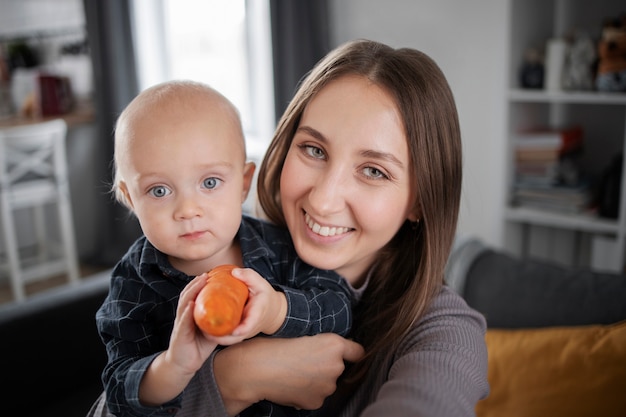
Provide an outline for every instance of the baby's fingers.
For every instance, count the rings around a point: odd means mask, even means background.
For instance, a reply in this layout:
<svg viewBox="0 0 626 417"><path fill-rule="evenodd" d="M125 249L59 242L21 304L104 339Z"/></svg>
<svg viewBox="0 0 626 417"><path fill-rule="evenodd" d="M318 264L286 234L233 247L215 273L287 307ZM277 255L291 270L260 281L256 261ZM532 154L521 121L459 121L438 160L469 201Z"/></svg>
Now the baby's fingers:
<svg viewBox="0 0 626 417"><path fill-rule="evenodd" d="M257 272L252 269L248 268L235 268L232 272L233 276L243 282L248 286L249 290L253 295L258 293L262 291L269 291L273 289L269 282L264 278Z"/></svg>
<svg viewBox="0 0 626 417"><path fill-rule="evenodd" d="M183 308L191 301L195 300L198 294L206 284L207 280L207 273L203 273L195 278L187 284L181 293L178 304L177 315L181 314L182 311L181 306Z"/></svg>
<svg viewBox="0 0 626 417"><path fill-rule="evenodd" d="M258 333L257 326L258 328L258 323L254 320L252 320L250 315L244 313L242 320L238 326L232 331L232 336L243 338L241 340L250 338L254 336Z"/></svg>
<svg viewBox="0 0 626 417"><path fill-rule="evenodd" d="M240 335L230 334L232 335L221 336L217 337L206 334L203 333L206 339L210 341L219 345L226 346L232 345L240 342L246 339L246 338Z"/></svg>

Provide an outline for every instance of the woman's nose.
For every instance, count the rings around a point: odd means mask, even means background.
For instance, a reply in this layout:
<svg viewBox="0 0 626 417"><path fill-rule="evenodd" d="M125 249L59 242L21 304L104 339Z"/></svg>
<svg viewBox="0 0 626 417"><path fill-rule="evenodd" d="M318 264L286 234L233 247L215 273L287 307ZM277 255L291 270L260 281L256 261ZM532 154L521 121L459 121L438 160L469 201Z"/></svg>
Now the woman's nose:
<svg viewBox="0 0 626 417"><path fill-rule="evenodd" d="M318 215L323 215L335 213L345 208L346 199L350 192L348 183L347 176L343 174L341 168L333 168L322 171L314 182L309 193L309 203Z"/></svg>

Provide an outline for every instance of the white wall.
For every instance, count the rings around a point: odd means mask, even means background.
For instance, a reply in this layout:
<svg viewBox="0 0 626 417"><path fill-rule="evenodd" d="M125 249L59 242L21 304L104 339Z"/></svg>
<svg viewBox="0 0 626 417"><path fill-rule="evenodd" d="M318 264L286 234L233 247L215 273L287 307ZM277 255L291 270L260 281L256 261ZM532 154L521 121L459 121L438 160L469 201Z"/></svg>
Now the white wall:
<svg viewBox="0 0 626 417"><path fill-rule="evenodd" d="M4 35L27 34L34 31L51 30L63 29L77 27L79 28L84 26L84 17L82 0L0 0L0 35Z"/></svg>
<svg viewBox="0 0 626 417"><path fill-rule="evenodd" d="M85 20L82 0L0 0L0 39L8 41L25 35L29 36L28 41L29 45L35 49L41 63L47 63L59 59L59 45L69 41L81 40L86 33L85 28ZM40 37L30 37L34 34L47 35Z"/></svg>
<svg viewBox="0 0 626 417"><path fill-rule="evenodd" d="M501 247L502 223L502 206L505 188L505 144L502 138L505 130L504 123L505 84L509 2L498 0L389 0L331 0L331 38L334 46L353 38L367 38L383 42L395 47L413 47L426 53L437 62L448 79L456 98L464 145L464 178L459 233L476 236L495 246Z"/></svg>

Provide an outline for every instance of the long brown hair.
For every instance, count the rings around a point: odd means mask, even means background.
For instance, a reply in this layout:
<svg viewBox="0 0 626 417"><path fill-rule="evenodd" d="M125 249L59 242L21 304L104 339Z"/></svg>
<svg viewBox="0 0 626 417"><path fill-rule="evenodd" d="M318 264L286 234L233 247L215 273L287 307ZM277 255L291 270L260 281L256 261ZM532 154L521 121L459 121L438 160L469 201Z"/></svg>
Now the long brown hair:
<svg viewBox="0 0 626 417"><path fill-rule="evenodd" d="M355 310L353 337L365 346L366 357L351 370L354 377L363 376L376 356L395 348L417 319L421 317L443 284L443 273L456 230L462 182L462 150L458 117L453 95L443 74L435 62L422 52L409 48L395 49L383 44L366 40L355 40L338 47L321 60L303 80L281 119L259 171L258 184L259 201L266 216L275 223L286 227L280 199L280 178L284 161L305 107L313 97L331 81L346 75L362 76L386 90L393 96L403 120L410 156L412 184L416 192L416 201L420 219L417 224L406 221L393 238L380 252L372 268L369 283L361 301Z"/></svg>

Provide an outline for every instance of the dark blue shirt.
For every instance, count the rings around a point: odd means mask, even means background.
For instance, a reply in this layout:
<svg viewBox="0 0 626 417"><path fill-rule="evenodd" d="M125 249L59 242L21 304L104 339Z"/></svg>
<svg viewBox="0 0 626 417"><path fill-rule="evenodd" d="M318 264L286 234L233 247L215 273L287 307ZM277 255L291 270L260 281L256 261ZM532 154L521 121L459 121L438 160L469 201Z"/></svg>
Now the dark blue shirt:
<svg viewBox="0 0 626 417"><path fill-rule="evenodd" d="M166 415L181 407L182 395L158 408L142 406L138 398L139 384L151 361L161 352L167 349L174 322L180 292L193 278L173 268L165 254L157 250L145 237L140 237L130 248L113 270L109 293L96 315L97 328L107 349L108 361L102 376L106 391L109 410L118 416ZM334 332L345 336L350 331L352 294L348 284L335 272L316 269L298 259L289 234L286 230L257 219L244 216L237 235L242 251L244 267L253 269L270 282L276 289L285 293L288 306L287 316L283 325L273 336L295 337L326 332Z"/></svg>

